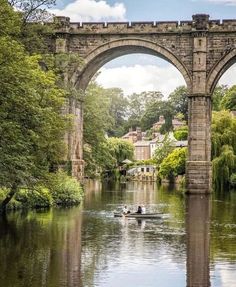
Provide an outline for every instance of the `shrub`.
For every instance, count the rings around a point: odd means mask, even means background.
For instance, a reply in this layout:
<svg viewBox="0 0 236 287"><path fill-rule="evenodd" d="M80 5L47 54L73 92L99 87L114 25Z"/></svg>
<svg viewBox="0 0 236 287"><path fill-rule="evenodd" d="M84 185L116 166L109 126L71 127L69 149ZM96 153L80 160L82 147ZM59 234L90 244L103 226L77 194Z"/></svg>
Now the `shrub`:
<svg viewBox="0 0 236 287"><path fill-rule="evenodd" d="M49 207L51 206L53 202L52 197L48 189L44 188L40 186L33 190L25 189L21 189L15 196L16 201L17 201L21 203L23 207L34 208L44 208Z"/></svg>
<svg viewBox="0 0 236 287"><path fill-rule="evenodd" d="M51 177L50 189L53 200L53 202L57 205L64 205L66 206L71 205L75 205L80 203L83 197L83 190L80 184L76 179L69 176L65 173L61 171Z"/></svg>
<svg viewBox="0 0 236 287"><path fill-rule="evenodd" d="M167 178L172 179L176 176L179 175L183 175L185 172L186 157L187 149L185 148L177 148L164 159L160 166L159 174L161 178Z"/></svg>
<svg viewBox="0 0 236 287"><path fill-rule="evenodd" d="M21 203L19 202L13 197L9 203L8 202L7 209L10 210L14 210L21 209L23 207ZM0 191L0 202L4 200L6 198L7 194L9 191L9 190L5 188L1 188Z"/></svg>
<svg viewBox="0 0 236 287"><path fill-rule="evenodd" d="M181 141L179 140L187 140L188 136L188 127L186 126L182 126L184 127L181 127L174 131L174 136L177 140Z"/></svg>

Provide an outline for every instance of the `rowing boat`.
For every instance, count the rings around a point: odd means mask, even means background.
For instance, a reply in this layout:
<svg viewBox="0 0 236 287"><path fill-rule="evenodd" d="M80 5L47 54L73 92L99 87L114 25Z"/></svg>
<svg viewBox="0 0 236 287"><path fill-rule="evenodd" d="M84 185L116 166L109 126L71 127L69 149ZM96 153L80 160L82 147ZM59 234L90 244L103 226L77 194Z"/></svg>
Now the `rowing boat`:
<svg viewBox="0 0 236 287"><path fill-rule="evenodd" d="M134 218L155 219L160 219L162 218L162 214L160 213L147 213L143 214L139 213L130 213L126 214L115 212L114 215L114 217L119 217Z"/></svg>

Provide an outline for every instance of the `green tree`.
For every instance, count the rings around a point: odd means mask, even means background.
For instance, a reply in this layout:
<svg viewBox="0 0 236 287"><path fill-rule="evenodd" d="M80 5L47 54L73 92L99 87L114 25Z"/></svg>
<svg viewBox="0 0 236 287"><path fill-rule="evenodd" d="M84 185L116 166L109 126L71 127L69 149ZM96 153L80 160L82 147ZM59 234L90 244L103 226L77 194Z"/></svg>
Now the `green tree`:
<svg viewBox="0 0 236 287"><path fill-rule="evenodd" d="M179 148L175 149L163 160L160 166L159 173L160 177L163 178L167 178L171 180L178 175L182 175L185 173L185 169L186 159L187 149L185 148Z"/></svg>
<svg viewBox="0 0 236 287"><path fill-rule="evenodd" d="M174 131L174 135L177 140L187 140L188 136L188 128L187 126L183 126Z"/></svg>
<svg viewBox="0 0 236 287"><path fill-rule="evenodd" d="M162 115L163 115L165 119L165 123L161 126L160 131L161 134L164 134L169 132L172 131L173 127L172 124L172 120L175 113L175 112L172 105L169 101L164 101L161 103L161 107Z"/></svg>
<svg viewBox="0 0 236 287"><path fill-rule="evenodd" d="M169 95L168 100L171 105L172 105L174 112L174 114L182 113L184 116L184 118L187 122L188 118L188 94L187 87L185 86L182 86L178 87Z"/></svg>
<svg viewBox="0 0 236 287"><path fill-rule="evenodd" d="M56 23L48 25L42 25L41 22L47 22L52 19L52 13L48 12L48 8L50 8L56 4L56 0L10 0L4 2L8 2L10 7L14 8L14 10L18 11L18 15L20 18L20 26L18 26L20 33L18 34L18 38L30 54L41 53L48 53L48 48L47 44L45 40L49 32L52 34L55 27Z"/></svg>
<svg viewBox="0 0 236 287"><path fill-rule="evenodd" d="M123 95L123 91L121 89L117 88L113 88L111 89L106 89L105 91L108 96L110 100L110 107L109 109L110 115L113 119L114 122L112 126L107 132L109 137L119 137L123 135L125 133L126 119L128 111L128 99Z"/></svg>
<svg viewBox="0 0 236 287"><path fill-rule="evenodd" d="M222 111L218 112L213 112L212 127L212 148L213 170L213 182L216 188L222 190L225 188L229 188L229 184L231 175L235 172L236 164L235 157L236 159L236 118L228 111Z"/></svg>
<svg viewBox="0 0 236 287"><path fill-rule="evenodd" d="M225 85L217 85L215 89L212 96L212 107L213 111L220 111L222 109L221 104L221 102L228 89L229 88Z"/></svg>
<svg viewBox="0 0 236 287"><path fill-rule="evenodd" d="M108 137L107 142L108 149L113 157L114 159L115 157L116 166L120 165L125 159L129 159L131 160L133 159L134 151L134 145L129 142L125 140L118 138L109 138Z"/></svg>
<svg viewBox="0 0 236 287"><path fill-rule="evenodd" d="M164 159L172 152L174 148L173 147L173 142L170 138L168 134L166 134L163 141L159 143L158 142L158 147L156 149L154 153L153 159L154 159L156 163L158 168L159 168Z"/></svg>
<svg viewBox="0 0 236 287"><path fill-rule="evenodd" d="M28 22L38 22L44 20L44 21L51 17L51 15L48 11L47 9L50 8L56 4L56 0L8 0L8 3L18 11L20 11L23 19L23 24L27 23Z"/></svg>
<svg viewBox="0 0 236 287"><path fill-rule="evenodd" d="M233 86L227 90L223 98L222 99L221 104L221 108L233 111L234 110L236 110L236 85Z"/></svg>
<svg viewBox="0 0 236 287"><path fill-rule="evenodd" d="M106 132L111 129L114 122L111 116L109 111L110 107L110 100L108 94L105 89L100 86L93 80L89 85L86 91L84 99L84 159L86 164L85 168L85 172L87 176L92 176L97 173L100 173L106 161L106 157L108 160L109 154L105 146L106 138Z"/></svg>
<svg viewBox="0 0 236 287"><path fill-rule="evenodd" d="M225 145L233 146L232 147L235 154L236 152L236 118L232 116L230 112L228 111L222 111L218 112L213 112L212 121L212 156L213 160L214 158L219 156L221 152L221 148Z"/></svg>
<svg viewBox="0 0 236 287"><path fill-rule="evenodd" d="M160 92L156 91L150 91L148 92L143 92L139 94L134 93L130 96L129 97L129 101L128 124L127 122L128 127L137 128L135 127L141 126L146 129L146 128L150 128L152 124L149 123L154 123L158 116L154 116L157 103L159 103L163 97L163 96ZM150 114L149 118L148 114ZM149 112L146 111L149 110Z"/></svg>
<svg viewBox="0 0 236 287"><path fill-rule="evenodd" d="M9 189L9 193L6 198L2 203L2 208L4 209L15 193L23 186L31 186L45 179L53 165L58 164L62 159L65 150L63 139L66 127L66 119L62 116L61 112L64 102L64 93L56 85L56 78L52 71L43 71L38 64L41 59L37 56L30 57L26 54L22 45L16 41L15 34L20 31L18 13L13 11L6 1L0 0L1 17L6 17L1 14L8 16L5 23L1 23L2 27L0 34L0 132L0 185ZM9 27L15 26L12 33Z"/></svg>
<svg viewBox="0 0 236 287"><path fill-rule="evenodd" d="M230 180L233 173L236 169L236 157L235 155L232 147L227 145L225 145L221 148L221 152L219 156L214 159L213 160L212 165L213 163L213 181L214 185L217 190L224 190L225 188L229 188L230 184Z"/></svg>

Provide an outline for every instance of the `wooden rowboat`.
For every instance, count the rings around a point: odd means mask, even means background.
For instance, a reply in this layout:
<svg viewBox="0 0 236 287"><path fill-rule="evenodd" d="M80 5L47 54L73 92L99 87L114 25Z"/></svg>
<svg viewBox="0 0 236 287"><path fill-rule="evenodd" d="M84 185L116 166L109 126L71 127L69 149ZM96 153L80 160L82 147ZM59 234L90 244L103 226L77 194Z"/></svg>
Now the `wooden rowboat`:
<svg viewBox="0 0 236 287"><path fill-rule="evenodd" d="M126 214L115 212L114 215L114 217L119 217L134 218L143 219L141 218L146 219L160 219L162 218L162 214L160 213L147 213L143 214L139 213L130 213Z"/></svg>

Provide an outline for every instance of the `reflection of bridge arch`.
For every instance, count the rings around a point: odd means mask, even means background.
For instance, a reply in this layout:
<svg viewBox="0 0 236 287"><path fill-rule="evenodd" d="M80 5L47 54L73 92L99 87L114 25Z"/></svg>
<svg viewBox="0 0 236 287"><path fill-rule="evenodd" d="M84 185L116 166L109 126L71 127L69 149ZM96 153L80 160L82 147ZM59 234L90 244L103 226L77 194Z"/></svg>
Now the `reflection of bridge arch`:
<svg viewBox="0 0 236 287"><path fill-rule="evenodd" d="M185 79L189 92L188 98L189 106L189 124L188 155L186 175L187 188L190 193L208 193L211 189L211 94L219 78L234 62L236 55L235 51L236 43L236 20L210 20L208 14L193 15L192 21L143 22L121 23L71 23L68 17L56 17L57 28L54 35L49 40L48 45L51 52L56 53L78 53L83 60L82 66L75 72L70 80L76 87L84 91L90 79L100 67L110 60L123 55L133 53L145 53L161 57L173 64L180 72ZM83 155L82 150L83 128L83 101L78 102L71 100L69 108L75 115L75 131L69 135L69 158L72 162L73 175L78 176L83 174ZM70 71L66 76L67 80L71 74Z"/></svg>
<svg viewBox="0 0 236 287"><path fill-rule="evenodd" d="M180 72L185 80L187 87L191 88L191 77L188 70L178 57L170 51L162 46L150 41L136 38L125 38L108 42L96 48L91 52L88 55L84 60L84 65L83 69L80 74L77 81L77 89L85 90L88 84L92 77L103 65L112 60L118 57L129 54L136 53L143 53L152 55L160 57L166 60L175 66Z"/></svg>

